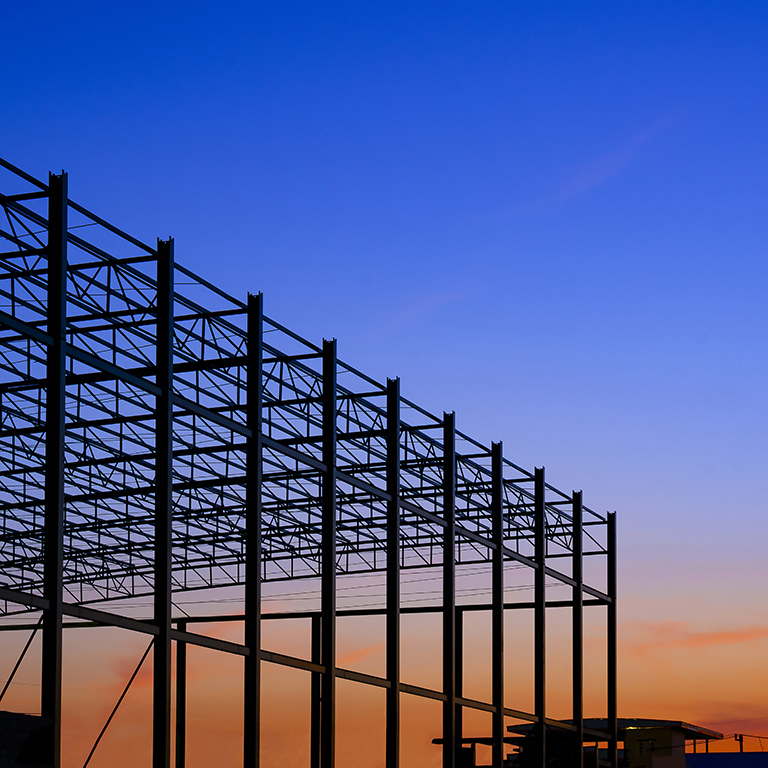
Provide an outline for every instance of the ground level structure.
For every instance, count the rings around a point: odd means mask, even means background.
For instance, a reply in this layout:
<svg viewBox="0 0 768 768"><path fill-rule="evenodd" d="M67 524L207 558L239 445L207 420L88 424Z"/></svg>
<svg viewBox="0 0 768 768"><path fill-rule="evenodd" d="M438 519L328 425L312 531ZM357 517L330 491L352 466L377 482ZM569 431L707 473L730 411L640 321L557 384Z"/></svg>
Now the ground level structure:
<svg viewBox="0 0 768 768"><path fill-rule="evenodd" d="M717 765L719 760L735 760L736 765L749 765L753 758L732 758L710 755L710 741L719 742L725 738L723 733L682 721L641 718L619 718L617 724L618 739L621 745L618 751L618 759L620 768L692 768L696 766ZM588 718L583 721L586 731L583 744L575 744L575 731L553 725L545 731L547 763L555 768L563 768L574 764L574 749L582 749L583 765L598 766L609 760L608 750L601 750L599 745L612 724L603 718ZM537 763L539 755L538 733L535 722L509 726L505 740L514 750L507 756L505 764L509 768L524 768ZM493 741L489 736L472 737L464 736L462 740L462 768L479 768L478 747L490 745ZM761 754L767 767L768 754ZM706 757L697 756L697 745L699 753L703 752ZM567 720L565 725L574 725L573 721ZM442 739L434 739L435 743L442 744Z"/></svg>
<svg viewBox="0 0 768 768"><path fill-rule="evenodd" d="M69 199L66 174L51 175L46 183L1 160L0 287L0 594L4 625L41 637L40 714L46 724L47 765L61 765L63 634L105 625L145 637L152 664L152 767L185 766L187 649L195 646L242 658L243 765L259 766L263 665L280 665L303 671L311 680L311 768L334 767L338 679L385 690L386 768L400 765L401 702L406 695L434 700L442 709L442 761L446 768L458 765L465 713L478 710L492 717L492 765L502 768L506 725L530 722L539 734L536 765L546 765L547 729L570 730L579 746L589 734L583 718L585 609L602 606L607 636L604 656L606 725L591 736L605 747L607 764L616 766L616 537L614 514L601 515L584 506L581 492L563 492L546 482L543 468L528 471L508 460L500 442L485 446L457 429L453 412L435 416L402 396L398 379L377 382L338 359L335 340L310 343L264 314L261 294L235 298L176 263L172 239L146 245ZM401 679L401 619L411 613L439 616L441 685L430 688ZM385 622L386 672L378 677L337 665L337 629L340 618L378 615ZM550 719L547 698L548 618L552 610L569 611L572 703L569 722ZM515 709L514 692L506 683L505 615L532 615L534 706ZM465 697L462 623L472 611L490 615L491 692L486 701ZM311 652L305 657L266 650L261 643L265 623L301 619L311 623ZM298 584L317 584L315 603L306 610L270 612L262 596L269 583ZM378 605L339 607L339 583L379 573L383 587ZM440 593L422 602L408 601L401 588L403 574L427 571L440 575ZM231 594L225 615L177 610L181 596L207 592ZM468 598L456 591L457 578L468 568L487 568L488 580ZM243 627L242 642L223 641L199 629L217 622L236 622ZM510 592L505 576L511 566L528 578L531 593Z"/></svg>

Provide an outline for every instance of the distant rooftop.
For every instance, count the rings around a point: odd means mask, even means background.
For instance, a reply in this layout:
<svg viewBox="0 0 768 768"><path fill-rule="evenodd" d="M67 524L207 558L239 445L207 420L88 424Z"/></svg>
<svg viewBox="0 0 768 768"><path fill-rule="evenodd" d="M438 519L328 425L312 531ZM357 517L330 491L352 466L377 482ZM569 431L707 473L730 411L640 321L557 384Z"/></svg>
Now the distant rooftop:
<svg viewBox="0 0 768 768"><path fill-rule="evenodd" d="M683 721L647 718L618 718L618 734L621 742L626 731L636 729L666 729L682 731L685 740L722 740L725 734ZM601 740L608 740L608 727L606 718L585 718L583 722L585 735L585 741L595 741L599 736ZM535 727L535 723L526 723L507 726L507 732L521 736L525 736ZM469 744L492 745L492 737L488 736L481 737L462 737L462 744ZM574 720L561 720L560 723L573 727ZM508 743L514 743L518 740L514 737L508 737L504 740ZM431 743L442 744L442 739L436 738ZM557 724L551 723L550 728L557 729Z"/></svg>

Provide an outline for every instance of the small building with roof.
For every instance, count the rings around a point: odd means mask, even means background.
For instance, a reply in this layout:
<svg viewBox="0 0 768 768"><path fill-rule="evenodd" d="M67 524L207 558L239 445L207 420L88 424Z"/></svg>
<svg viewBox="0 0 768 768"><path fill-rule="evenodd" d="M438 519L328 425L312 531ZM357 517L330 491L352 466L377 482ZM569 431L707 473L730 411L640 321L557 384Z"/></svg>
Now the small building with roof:
<svg viewBox="0 0 768 768"><path fill-rule="evenodd" d="M710 741L722 741L724 734L701 726L678 720L643 718L618 718L618 734L621 747L618 755L620 768L768 768L768 752L752 752L710 753ZM546 768L578 768L578 748L575 742L577 732L573 721L564 720L559 727L546 726ZM538 753L537 731L534 722L508 726L505 742L514 749L504 760L505 768L531 768L538 765ZM584 738L581 747L582 765L586 768L597 768L610 765L608 751L600 747L609 741L608 722L602 718L589 718L583 720ZM462 738L456 768L485 768L478 760L479 748L488 747L493 743L490 736ZM433 744L442 744L442 739L433 739Z"/></svg>

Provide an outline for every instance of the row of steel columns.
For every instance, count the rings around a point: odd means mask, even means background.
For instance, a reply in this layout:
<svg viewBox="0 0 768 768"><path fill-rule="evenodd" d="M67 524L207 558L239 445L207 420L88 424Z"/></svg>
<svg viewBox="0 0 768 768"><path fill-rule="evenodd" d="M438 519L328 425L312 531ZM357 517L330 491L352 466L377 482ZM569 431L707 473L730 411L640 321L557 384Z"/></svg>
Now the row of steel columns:
<svg viewBox="0 0 768 768"><path fill-rule="evenodd" d="M54 722L50 763L60 768L61 718L65 388L66 353L67 176L49 177L48 284L48 335L53 339L47 353L45 536L44 541L44 596L49 603L43 618L41 714ZM154 642L152 759L154 768L169 768L171 759L171 633L173 302L174 241L157 241L156 445L154 583L154 622L159 631ZM312 620L313 661L323 665L323 674L313 673L311 768L333 768L335 756L336 538L337 511L336 498L336 340L324 342L322 350L322 480L321 619ZM253 768L260 763L261 581L262 385L262 296L249 296L247 311L248 333L247 366L248 374L245 547L245 644L250 652L244 660L244 765ZM462 687L461 614L456 605L456 481L455 416L445 413L443 431L443 695L443 766L455 768L462 737L462 708L457 702ZM399 768L400 737L400 407L399 380L387 381L386 470L387 547L386 644L386 768ZM492 530L492 767L502 768L504 732L504 597L503 464L501 443L493 443L491 452L492 474L491 514ZM546 668L546 546L544 470L536 468L534 479L534 651L535 710L540 766L545 766ZM582 766L583 718L583 597L581 492L573 494L573 715L577 730L578 755L576 765ZM616 576L615 517L608 515L608 695L611 764L616 766ZM185 756L186 646L177 642L176 766L184 768Z"/></svg>
<svg viewBox="0 0 768 768"><path fill-rule="evenodd" d="M321 613L312 616L311 635L312 661L323 666L323 673L312 673L310 768L332 768L335 762L336 538L336 340L323 343L323 420L321 502L322 512ZM249 382L259 381L257 388L249 387L248 424L251 431L248 446L247 493L249 500L246 524L246 582L245 636L250 655L245 657L244 702L244 766L259 766L261 526L261 427L262 296L249 296L248 314L249 342L248 362ZM387 513L386 672L386 768L399 768L400 748L400 450L399 379L387 383L386 469ZM455 421L452 412L444 417L443 500L445 515L443 571L443 766L456 768L462 737L462 706L456 702L461 695L463 662L461 646L463 610L455 604L456 557L455 504ZM501 443L493 443L491 451L492 478L491 511L493 549L492 554L492 767L502 767L504 736L504 596L503 463ZM536 567L534 588L535 706L540 766L546 763L546 606L545 583L546 546L544 469L534 470L534 538ZM574 765L583 766L583 624L582 493L573 492L573 717L576 727ZM612 765L616 766L615 745L616 696L615 689L616 637L614 599L608 608L608 693L609 723L613 722ZM184 768L185 643L178 642L177 661L177 768ZM615 599L615 518L608 515L609 593Z"/></svg>
<svg viewBox="0 0 768 768"><path fill-rule="evenodd" d="M47 333L51 340L46 361L45 472L43 562L43 596L48 606L43 612L41 662L41 715L52 722L52 734L48 747L50 766L61 768L62 659L63 631L64 518L65 385L67 350L67 218L68 209L67 174L49 175L48 214L48 240ZM152 760L154 766L171 766L171 646L172 447L173 281L174 267L173 240L158 241L157 252L156 347L155 479L154 530L154 624L158 631L154 639Z"/></svg>

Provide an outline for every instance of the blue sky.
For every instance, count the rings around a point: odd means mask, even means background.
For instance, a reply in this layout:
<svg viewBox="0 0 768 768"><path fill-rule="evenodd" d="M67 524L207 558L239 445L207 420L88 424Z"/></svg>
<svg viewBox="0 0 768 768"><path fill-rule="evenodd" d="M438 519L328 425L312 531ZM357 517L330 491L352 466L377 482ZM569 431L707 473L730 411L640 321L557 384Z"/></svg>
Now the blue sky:
<svg viewBox="0 0 768 768"><path fill-rule="evenodd" d="M0 155L36 175L67 169L72 198L140 238L174 235L178 260L235 294L263 290L268 314L309 338L338 337L341 357L377 378L401 375L403 394L436 412L456 409L459 428L483 440L503 439L509 457L525 466L546 465L551 483L584 489L587 505L618 511L627 617L689 620L708 630L766 625L766 383L768 203L768 6L758 2L413 2L382 3L43 2L10 5L2 10Z"/></svg>

